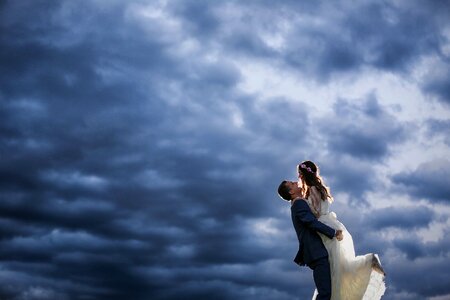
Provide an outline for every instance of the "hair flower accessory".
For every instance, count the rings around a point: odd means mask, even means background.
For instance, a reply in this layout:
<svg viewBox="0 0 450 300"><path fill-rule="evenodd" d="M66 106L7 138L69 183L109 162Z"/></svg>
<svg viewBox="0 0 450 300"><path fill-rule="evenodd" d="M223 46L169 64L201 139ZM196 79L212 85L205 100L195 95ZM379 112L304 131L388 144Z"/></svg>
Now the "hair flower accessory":
<svg viewBox="0 0 450 300"><path fill-rule="evenodd" d="M306 170L310 172L310 173L314 173L313 172L309 166L308 168L305 164L301 164L300 167L301 168Z"/></svg>

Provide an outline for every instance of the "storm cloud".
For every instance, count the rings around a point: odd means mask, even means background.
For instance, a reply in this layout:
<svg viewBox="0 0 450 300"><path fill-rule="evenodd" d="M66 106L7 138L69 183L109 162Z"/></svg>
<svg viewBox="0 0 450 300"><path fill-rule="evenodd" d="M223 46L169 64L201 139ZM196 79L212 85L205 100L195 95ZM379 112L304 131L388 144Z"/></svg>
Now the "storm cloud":
<svg viewBox="0 0 450 300"><path fill-rule="evenodd" d="M352 234L358 254L378 252L388 274L385 299L431 299L450 296L448 246L445 238L449 231L449 128L448 81L450 26L447 1L411 2L403 1L344 3L293 1L213 1L38 1L0 1L0 288L0 299L310 299L314 289L309 269L299 269L292 261L298 244L290 220L288 204L277 197L276 188L282 179L296 179L295 165L305 159L315 160L335 198L334 209ZM427 273L425 286L415 277Z"/></svg>

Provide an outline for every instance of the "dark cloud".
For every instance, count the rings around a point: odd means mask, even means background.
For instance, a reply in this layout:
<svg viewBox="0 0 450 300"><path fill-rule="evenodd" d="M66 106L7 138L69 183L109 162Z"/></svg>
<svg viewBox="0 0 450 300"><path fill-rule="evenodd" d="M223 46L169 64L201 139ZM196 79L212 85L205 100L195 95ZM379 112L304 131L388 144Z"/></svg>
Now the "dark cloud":
<svg viewBox="0 0 450 300"><path fill-rule="evenodd" d="M371 94L367 98L354 101L339 99L333 104L333 112L315 122L318 126L315 138L318 142L316 147L324 147L329 154L319 159L322 165L326 167L323 174L334 191L347 193L351 195L350 201L356 204L361 203L367 204L364 198L365 192L378 190L384 186L375 170L377 163L390 155L393 147L400 144L409 138L409 134L407 130L407 124L401 122L385 107L381 106L375 95Z"/></svg>
<svg viewBox="0 0 450 300"><path fill-rule="evenodd" d="M420 164L414 171L404 172L396 174L392 177L394 183L395 183L405 191L413 198L419 198L427 200L432 203L435 202L442 202L447 203L450 198L450 190L448 183L450 162L445 159L440 160L435 160Z"/></svg>
<svg viewBox="0 0 450 300"><path fill-rule="evenodd" d="M437 46L439 42L438 38L434 34L437 30L437 25L434 21L429 19L429 15L423 12L421 8L403 4L398 5L385 3L369 3L361 7L356 11L345 21L357 45L366 50L365 55L365 62L370 64L378 68L394 71L408 70L412 63L419 57L430 52ZM405 33L409 34L400 34L400 32Z"/></svg>
<svg viewBox="0 0 450 300"><path fill-rule="evenodd" d="M441 102L448 105L450 102L450 73L448 72L435 74L426 78L424 85L424 90L429 93L435 96ZM446 68L449 69L449 65L447 62Z"/></svg>
<svg viewBox="0 0 450 300"><path fill-rule="evenodd" d="M426 132L429 137L438 138L443 138L444 143L448 145L450 145L450 120L445 120L431 119L426 122Z"/></svg>
<svg viewBox="0 0 450 300"><path fill-rule="evenodd" d="M415 229L428 226L434 218L434 212L429 208L425 206L419 206L415 207L389 207L372 211L368 217L367 221L372 227L380 229L391 227L397 227L403 229Z"/></svg>
<svg viewBox="0 0 450 300"><path fill-rule="evenodd" d="M388 275L386 279L387 284L386 299L421 299L425 297L441 296L447 293L442 280L447 275L442 275L448 263L446 258L448 254L448 228L443 230L436 241L424 241L423 235L434 235L422 231L438 218L428 221L427 212L434 215L429 208L423 206L416 208L407 208L403 210L396 208L379 209L369 213L358 216L363 220L355 235L352 231L352 227L347 226L354 237L356 253L361 254L372 252L378 253ZM391 228L400 232L391 242L387 242L382 236L388 234ZM428 273L426 280L427 287L423 286L421 273L426 270L433 270ZM393 224L392 219L398 219L400 224ZM375 221L377 216L387 222ZM412 289L411 285L420 285L420 288ZM396 213L390 220L385 216ZM429 288L434 283L436 288ZM411 274L418 274L412 277Z"/></svg>
<svg viewBox="0 0 450 300"><path fill-rule="evenodd" d="M362 99L359 104L354 104L347 100L338 100L334 105L334 114L324 121L321 128L327 137L328 148L334 152L341 153L360 159L364 159L374 161L380 160L389 153L389 148L403 141L406 136L406 130L405 125L399 122L394 115L382 107L374 95L370 95L367 99Z"/></svg>
<svg viewBox="0 0 450 300"><path fill-rule="evenodd" d="M102 17L103 21L92 36L85 34L83 25L77 35L83 35L72 44L61 45L63 35L48 36L47 31L52 32L53 24L41 21L42 31L31 35L31 25L26 18L2 25L5 31L13 27L23 32L22 42L12 34L3 37L2 44L3 89L2 118L2 149L9 157L1 165L1 195L8 201L2 201L0 212L4 224L1 257L8 274L15 278L0 291L3 298L94 298L101 299L146 298L153 295L157 298L176 299L182 294L198 298L258 297L262 294L273 294L272 298L289 297L290 292L273 290L267 282L253 290L231 291L253 285L252 280L239 283L239 278L223 279L220 274L210 278L210 267L231 264L253 264L273 258L271 245L253 248L238 216L253 217L267 216L267 208L276 205L258 201L264 193L273 193L271 185L260 191L254 191L260 180L266 181L265 166L260 172L256 163L267 154L260 148L270 140L268 136L254 137L253 130L264 128L273 130L273 134L296 132L295 123L283 123L267 118L272 114L279 114L281 118L294 114L288 101L280 100L278 105L257 105L249 98L247 109L258 110L254 115L241 110L240 100L231 92L239 79L239 74L231 65L180 60L172 56L158 37L142 38L143 31L135 24L128 24L120 12L120 6L102 15L88 9L80 15L82 24L90 17ZM194 278L182 275L180 288L170 291L174 281L157 279L158 269L168 272L175 266L198 266L204 269L204 275ZM45 12L58 20L71 5L62 4ZM171 94L164 83L169 79L184 90L182 95ZM242 134L234 128L242 123L244 127ZM10 10L19 9L9 2ZM138 268L151 270L142 273ZM229 98L229 103L223 101L223 97ZM244 157L248 164L241 164ZM206 280L211 283L197 284Z"/></svg>
<svg viewBox="0 0 450 300"><path fill-rule="evenodd" d="M228 12L226 19L214 17L209 4L202 10L196 10L194 14L187 10L182 15L187 24L194 24L192 32L201 36L208 35L213 30L216 34L215 39L223 44L228 49L242 55L270 59L275 63L321 80L327 80L340 74L350 73L365 67L407 74L422 56L436 55L445 44L445 38L442 28L445 28L447 14L436 4L421 6L412 5L408 3L370 2L361 3L351 9L345 4L339 8L342 14L337 14L335 5L325 2L310 4L287 1L282 3L249 2L245 4L239 4L241 9L238 13L234 10L236 3L231 2L224 9ZM281 35L284 41L281 47L272 45L263 38L266 35L272 36ZM284 20L291 20L294 26L286 28ZM216 12L221 5L216 6Z"/></svg>
<svg viewBox="0 0 450 300"><path fill-rule="evenodd" d="M405 125L372 94L365 99L338 99L326 119L312 114L311 104L286 97L265 98L257 94L245 94L240 87L243 77L233 57L263 59L277 66L287 67L314 79L332 79L332 74L352 72L366 66L402 73L439 43L429 35L441 20L426 19L416 7L411 11L422 26L409 20L404 7L363 4L345 18L336 15L325 2L316 5L295 1L273 2L217 2L180 1L166 5L144 1L87 3L36 1L29 2L1 1L0 6L0 144L2 159L0 163L0 298L5 299L233 299L302 299L311 297L313 285L309 270L297 268L292 261L297 245L287 204L277 198L276 188L282 179L296 178L295 164L305 157L320 161L324 177L336 193L350 195L349 229L354 236L358 253L377 252L387 256L392 251L404 251L409 259L444 255L446 243L418 244L408 240L379 244L380 228L424 228L436 217L433 208L418 207L399 217L398 207L390 211L379 210L369 217L355 216L354 204L366 205L365 193L384 186L373 172L375 162L384 162L392 153L392 147L405 141L408 136ZM421 165L421 177L415 172L399 172L393 180L411 194L446 203L445 168L437 169L442 176L434 177ZM437 276L427 290L406 283L401 270L395 270L391 284L392 294L386 299L400 299L401 291L409 291L418 297L449 293ZM445 123L430 123L430 129L445 132ZM278 35L287 40L284 46L276 47ZM310 22L316 16L331 22ZM357 15L357 11L368 13L366 17ZM427 271L433 263L422 265Z"/></svg>
<svg viewBox="0 0 450 300"><path fill-rule="evenodd" d="M356 160L350 157L342 157L335 155L323 160L321 170L322 177L325 179L325 183L331 187L332 193L338 192L345 193L350 195L350 203L357 205L364 205L368 204L364 195L366 192L376 190L381 184L376 176L377 175L367 176L367 174L373 174L373 164Z"/></svg>
<svg viewBox="0 0 450 300"><path fill-rule="evenodd" d="M395 242L394 240L394 244L402 253L406 254L407 258L411 260L415 260L416 258L421 257L424 255L423 248L418 245L417 242L410 240L396 240Z"/></svg>
<svg viewBox="0 0 450 300"><path fill-rule="evenodd" d="M174 15L182 19L187 24L188 30L192 32L192 34L198 38L202 38L206 39L213 38L215 33L219 30L220 25L219 14L220 10L216 9L216 5L208 1L178 1L170 4L170 8Z"/></svg>
<svg viewBox="0 0 450 300"><path fill-rule="evenodd" d="M442 280L447 275L443 275L445 269L449 264L446 258L448 254L448 242L445 236L449 233L447 228L439 240L430 242L424 242L416 234L407 235L394 241L393 244L397 248L396 259L390 259L390 264L392 280L399 281L395 288L399 291L403 290L405 292L412 290L408 287L412 284L419 286L415 292L418 299L421 296L429 297L445 295L447 292ZM406 274L420 274L426 272L427 276L409 276ZM433 283L437 283L432 288Z"/></svg>

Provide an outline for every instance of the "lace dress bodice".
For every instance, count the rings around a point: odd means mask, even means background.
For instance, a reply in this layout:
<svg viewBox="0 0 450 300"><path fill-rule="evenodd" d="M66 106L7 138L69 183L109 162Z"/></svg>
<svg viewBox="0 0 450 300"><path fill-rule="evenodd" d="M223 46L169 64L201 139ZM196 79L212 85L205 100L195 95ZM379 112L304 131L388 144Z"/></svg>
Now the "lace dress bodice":
<svg viewBox="0 0 450 300"><path fill-rule="evenodd" d="M330 213L330 211L331 201L328 199L324 201L321 201L321 206L320 215L324 215Z"/></svg>
<svg viewBox="0 0 450 300"><path fill-rule="evenodd" d="M310 195L307 199L308 204L310 207L313 213L318 217L330 213L330 210L331 202L329 199L323 200L321 199L320 192L314 187L312 187L310 191Z"/></svg>
<svg viewBox="0 0 450 300"><path fill-rule="evenodd" d="M330 213L330 208L331 204L330 200L326 199L328 200L323 201L322 199L320 202L320 216L325 215L329 213ZM315 214L316 214L313 207L312 200L311 198L308 198L307 201L308 204Z"/></svg>

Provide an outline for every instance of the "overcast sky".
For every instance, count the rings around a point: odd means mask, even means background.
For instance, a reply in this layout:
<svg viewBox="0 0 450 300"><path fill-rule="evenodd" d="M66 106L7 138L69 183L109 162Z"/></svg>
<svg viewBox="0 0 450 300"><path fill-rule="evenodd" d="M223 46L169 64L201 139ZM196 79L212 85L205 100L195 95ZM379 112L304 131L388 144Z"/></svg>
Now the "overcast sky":
<svg viewBox="0 0 450 300"><path fill-rule="evenodd" d="M236 1L108 1L104 0L80 1L0 1L0 298L5 300L54 299L248 299L279 300L310 299L314 288L311 270L293 264L298 242L291 223L289 203L279 200L275 190L282 179L296 179L296 164L305 159L316 161L335 198L333 209L352 234L357 254L378 252L387 272L385 300L450 299L450 40L450 1L441 1Z"/></svg>

